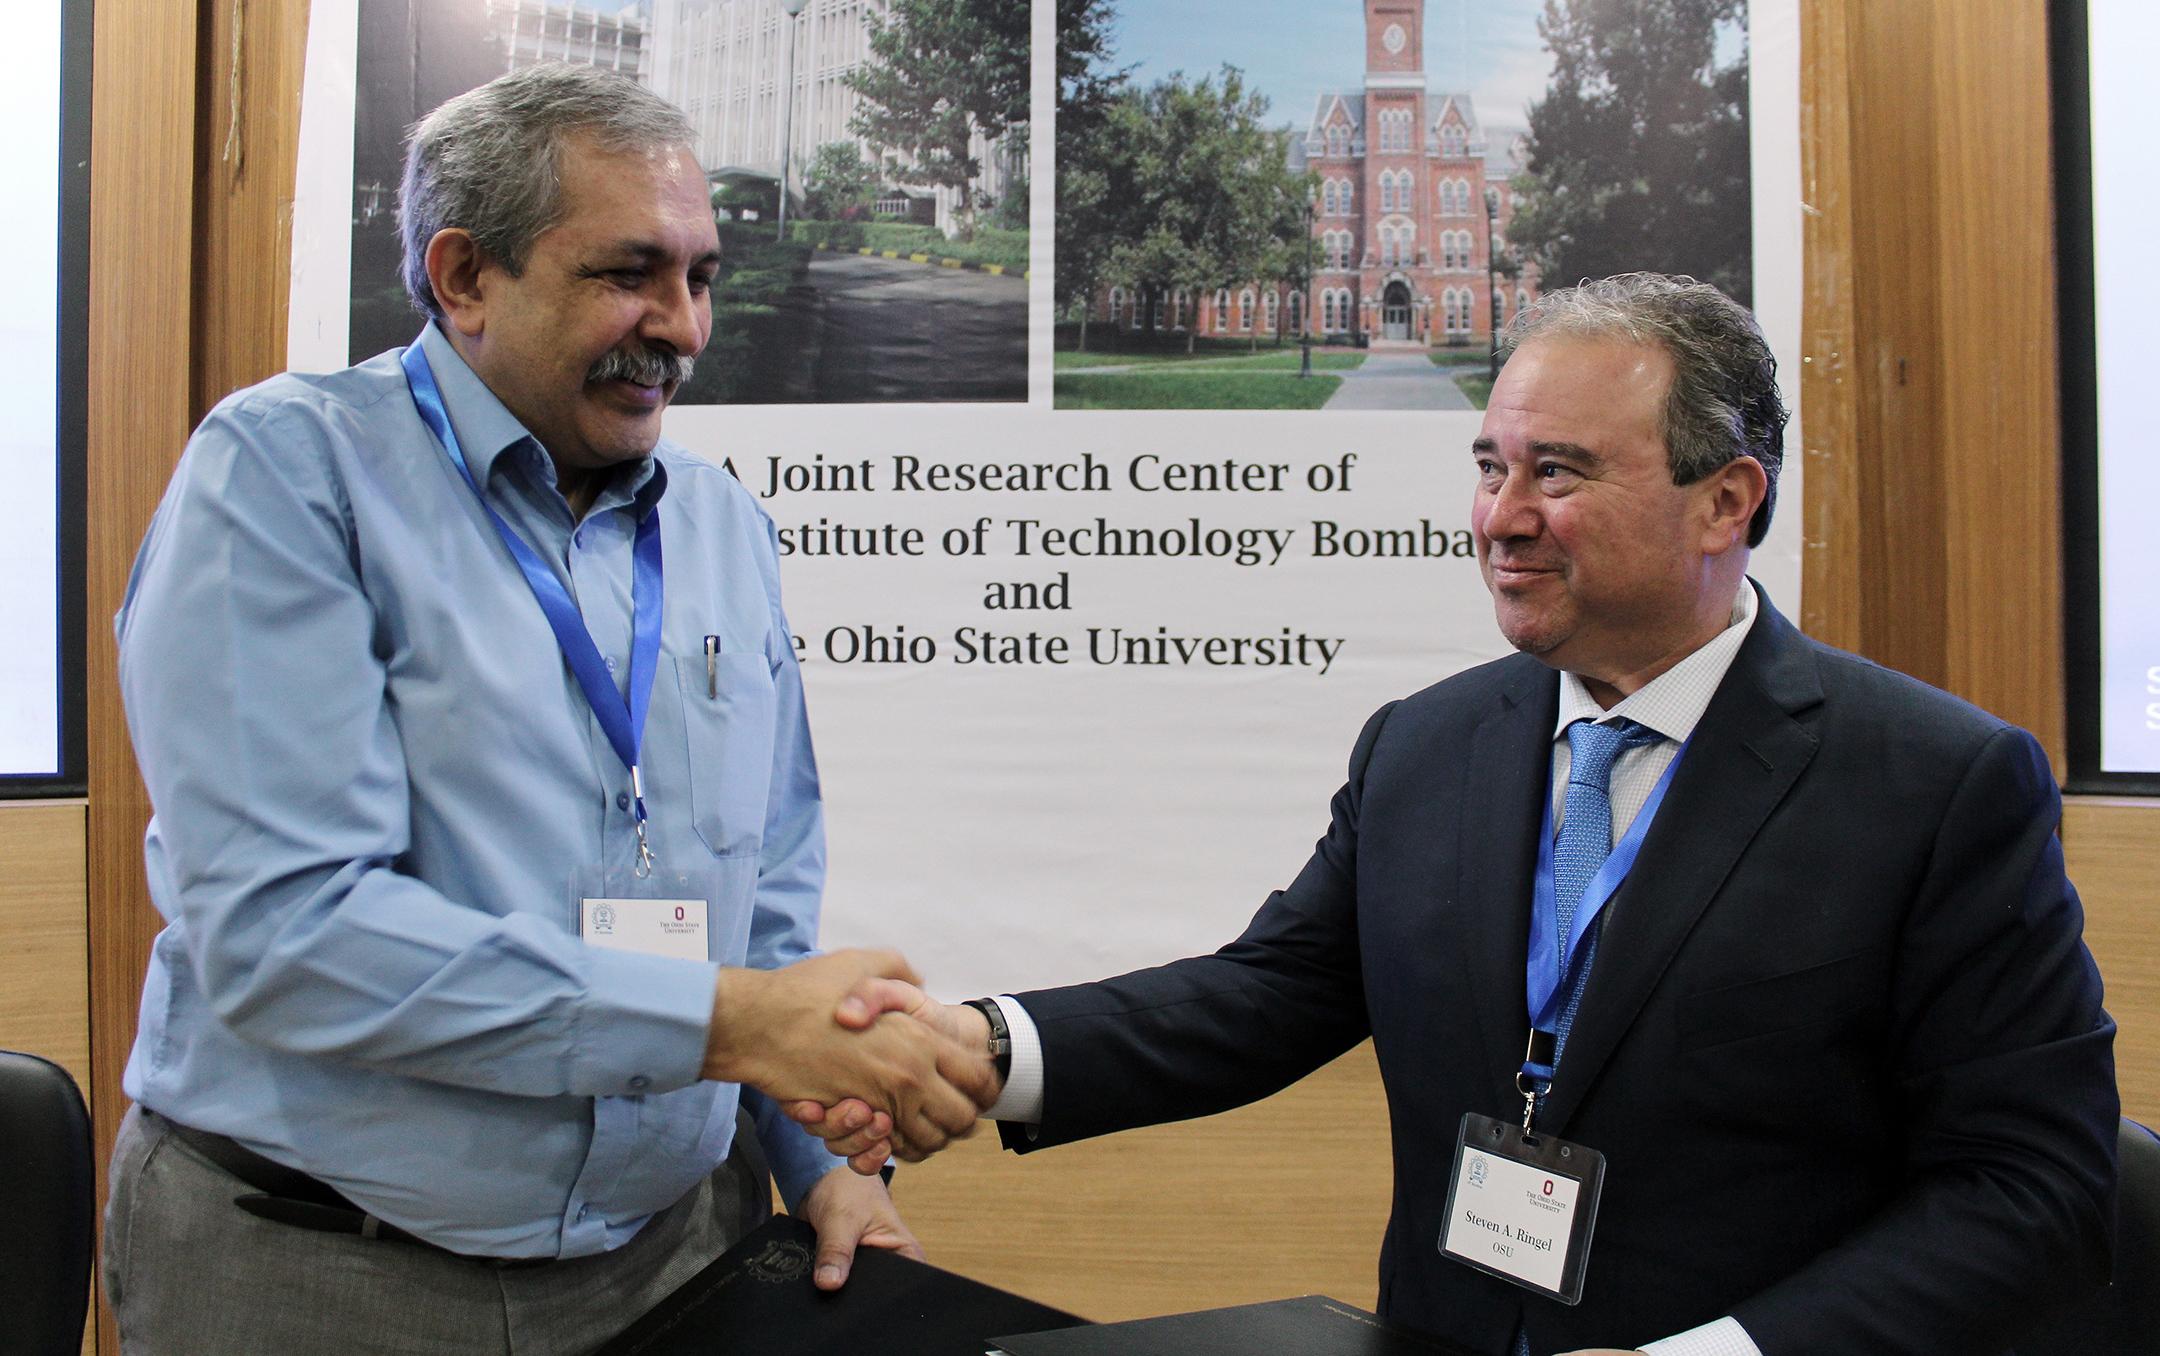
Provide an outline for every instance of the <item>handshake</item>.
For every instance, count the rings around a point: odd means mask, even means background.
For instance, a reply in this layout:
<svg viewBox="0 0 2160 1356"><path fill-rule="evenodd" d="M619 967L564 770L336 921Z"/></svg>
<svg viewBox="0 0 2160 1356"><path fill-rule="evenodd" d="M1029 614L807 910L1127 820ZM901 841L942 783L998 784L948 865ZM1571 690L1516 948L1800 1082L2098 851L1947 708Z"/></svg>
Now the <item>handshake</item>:
<svg viewBox="0 0 2160 1356"><path fill-rule="evenodd" d="M941 1004L921 991L919 977L897 952L850 950L819 956L776 970L723 968L716 988L702 1076L758 1088L862 1175L875 1174L889 1156L917 1162L972 1131L979 1116L997 1100L1002 1082L989 1055L989 1022L974 1008Z"/></svg>

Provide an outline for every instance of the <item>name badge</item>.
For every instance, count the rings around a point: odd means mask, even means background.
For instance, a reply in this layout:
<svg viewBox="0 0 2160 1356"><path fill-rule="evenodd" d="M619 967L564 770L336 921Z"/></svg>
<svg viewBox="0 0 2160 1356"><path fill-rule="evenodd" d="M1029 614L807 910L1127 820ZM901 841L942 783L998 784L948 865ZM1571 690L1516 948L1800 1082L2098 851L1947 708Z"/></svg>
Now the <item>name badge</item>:
<svg viewBox="0 0 2160 1356"><path fill-rule="evenodd" d="M1526 1134L1518 1125L1468 1113L1462 1119L1439 1251L1477 1269L1571 1305L1579 1304L1604 1173L1603 1154L1547 1135Z"/></svg>
<svg viewBox="0 0 2160 1356"><path fill-rule="evenodd" d="M597 947L698 961L708 960L709 903L703 899L662 899L602 897L580 900L579 937Z"/></svg>

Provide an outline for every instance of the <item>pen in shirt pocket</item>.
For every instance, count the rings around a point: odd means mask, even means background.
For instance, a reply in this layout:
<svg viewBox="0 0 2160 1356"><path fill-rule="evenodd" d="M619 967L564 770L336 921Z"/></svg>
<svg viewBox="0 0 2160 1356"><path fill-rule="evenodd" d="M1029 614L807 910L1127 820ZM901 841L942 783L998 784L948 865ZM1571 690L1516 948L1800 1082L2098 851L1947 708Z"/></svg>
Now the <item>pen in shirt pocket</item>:
<svg viewBox="0 0 2160 1356"><path fill-rule="evenodd" d="M717 657L719 646L719 636L707 634L704 638L704 652L708 689L708 700L717 700Z"/></svg>

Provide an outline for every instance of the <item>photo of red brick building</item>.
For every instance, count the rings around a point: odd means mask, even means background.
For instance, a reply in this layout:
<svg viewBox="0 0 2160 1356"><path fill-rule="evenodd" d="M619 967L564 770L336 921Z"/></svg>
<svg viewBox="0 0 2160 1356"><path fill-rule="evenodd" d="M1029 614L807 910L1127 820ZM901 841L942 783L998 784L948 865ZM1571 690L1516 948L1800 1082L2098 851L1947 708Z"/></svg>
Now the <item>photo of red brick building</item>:
<svg viewBox="0 0 2160 1356"><path fill-rule="evenodd" d="M1498 373L1497 335L1540 296L1541 284L1645 269L1700 277L1743 301L1751 296L1753 233L1747 0L1698 4L1544 0L1060 0L1053 397L1058 409L1480 409Z"/></svg>
<svg viewBox="0 0 2160 1356"><path fill-rule="evenodd" d="M1092 318L1124 329L1153 328L1235 338L1311 335L1318 340L1381 346L1487 346L1494 331L1538 294L1536 265L1511 259L1505 239L1516 198L1510 182L1520 165L1520 132L1487 133L1469 93L1431 89L1423 67L1425 0L1363 0L1365 24L1364 80L1360 87L1321 93L1303 128L1285 130L1287 167L1316 181L1310 215L1311 285L1255 284L1195 297L1179 292L1142 298L1115 284L1097 295Z"/></svg>
<svg viewBox="0 0 2160 1356"><path fill-rule="evenodd" d="M1318 251L1312 303L1318 334L1430 345L1488 343L1495 319L1502 325L1537 293L1533 266L1523 278L1510 277L1504 236L1513 209L1514 137L1499 145L1480 124L1470 94L1429 89L1423 67L1424 0L1365 0L1365 76L1362 88L1322 94L1305 131L1289 144L1291 168L1315 174L1320 184L1313 230Z"/></svg>

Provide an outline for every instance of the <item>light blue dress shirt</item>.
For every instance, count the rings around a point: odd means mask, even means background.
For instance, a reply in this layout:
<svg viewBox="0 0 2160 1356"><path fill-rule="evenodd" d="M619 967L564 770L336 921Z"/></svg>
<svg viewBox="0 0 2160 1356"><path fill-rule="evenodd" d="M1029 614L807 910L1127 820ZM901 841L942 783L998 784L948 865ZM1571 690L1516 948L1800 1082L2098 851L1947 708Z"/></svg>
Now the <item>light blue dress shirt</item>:
<svg viewBox="0 0 2160 1356"><path fill-rule="evenodd" d="M822 811L798 667L780 604L773 526L731 475L670 445L616 473L582 522L574 522L543 450L431 324L421 336L457 435L492 505L562 577L620 685L628 680L636 515L658 512L666 564L662 646L641 757L652 841L661 862L710 863L719 872L708 963L596 949L578 940L572 871L634 858L629 778L571 675L539 606L473 493L418 417L395 351L331 376L281 376L222 401L193 437L142 546L116 626L129 728L155 811L144 851L152 899L167 923L154 945L124 1090L147 1107L313 1174L382 1219L457 1252L508 1257L582 1257L619 1246L716 1166L732 1147L738 1087L699 1081L718 965L783 966L813 951L824 866ZM744 1094L784 1194L792 1202L837 1161L755 1092ZM719 637L709 689L705 637Z"/></svg>

